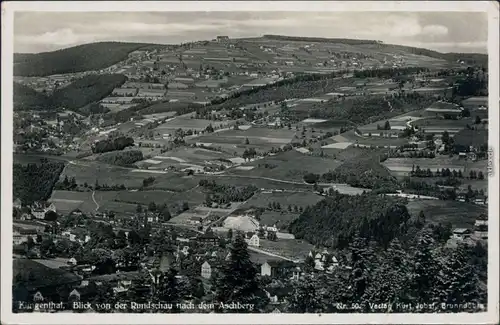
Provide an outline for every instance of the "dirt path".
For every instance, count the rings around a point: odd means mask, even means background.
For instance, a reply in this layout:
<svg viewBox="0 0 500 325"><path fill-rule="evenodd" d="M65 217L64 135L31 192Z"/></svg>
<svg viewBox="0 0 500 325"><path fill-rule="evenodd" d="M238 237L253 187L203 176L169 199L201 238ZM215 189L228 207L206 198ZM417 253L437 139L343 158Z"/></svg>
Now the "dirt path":
<svg viewBox="0 0 500 325"><path fill-rule="evenodd" d="M92 194L92 199L95 204L96 204L96 210L95 208L96 213L98 211L100 206L99 205L95 199L95 191L93 191Z"/></svg>

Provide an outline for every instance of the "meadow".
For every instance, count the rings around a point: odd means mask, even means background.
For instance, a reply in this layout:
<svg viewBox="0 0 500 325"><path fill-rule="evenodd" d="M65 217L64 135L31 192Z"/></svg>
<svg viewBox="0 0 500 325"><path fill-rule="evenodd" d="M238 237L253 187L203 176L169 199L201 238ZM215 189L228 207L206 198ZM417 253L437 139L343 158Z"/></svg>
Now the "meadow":
<svg viewBox="0 0 500 325"><path fill-rule="evenodd" d="M454 228L473 228L476 218L483 213L487 214L487 208L470 203L454 201L428 200L416 200L408 202L407 206L409 213L416 216L423 210L426 220L436 224L440 223L442 224L451 223Z"/></svg>
<svg viewBox="0 0 500 325"><path fill-rule="evenodd" d="M231 169L227 172L234 174L273 178L283 180L301 182L305 174L309 173L322 174L335 169L342 163L335 159L303 154L295 150L284 152L257 160L243 165L246 166L253 166L253 169L246 171L242 171Z"/></svg>

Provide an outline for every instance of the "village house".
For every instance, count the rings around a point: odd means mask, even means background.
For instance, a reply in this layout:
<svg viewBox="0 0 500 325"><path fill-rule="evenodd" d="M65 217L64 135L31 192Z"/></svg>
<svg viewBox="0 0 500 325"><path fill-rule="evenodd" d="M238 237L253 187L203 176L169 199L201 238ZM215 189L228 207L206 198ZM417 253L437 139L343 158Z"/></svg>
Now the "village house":
<svg viewBox="0 0 500 325"><path fill-rule="evenodd" d="M217 42L224 42L229 41L229 37L227 36L217 36L216 39Z"/></svg>
<svg viewBox="0 0 500 325"><path fill-rule="evenodd" d="M201 269L201 276L206 279L210 279L212 275L212 268L210 264L206 261L202 264Z"/></svg>
<svg viewBox="0 0 500 325"><path fill-rule="evenodd" d="M260 240L257 234L254 233L249 239L245 239L245 240L249 246L258 247L260 246Z"/></svg>
<svg viewBox="0 0 500 325"><path fill-rule="evenodd" d="M89 234L88 235L88 231L82 228L76 228L72 229L69 229L62 232L61 235L67 238L72 242L79 242L80 244L87 243L91 238Z"/></svg>
<svg viewBox="0 0 500 325"><path fill-rule="evenodd" d="M17 209L21 209L22 205L22 203L20 199L18 198L16 198L13 202L13 207Z"/></svg>
<svg viewBox="0 0 500 325"><path fill-rule="evenodd" d="M153 223L158 223L160 219L159 218L158 214L148 214L147 217L147 222L151 223L155 222Z"/></svg>
<svg viewBox="0 0 500 325"><path fill-rule="evenodd" d="M43 219L45 218L45 214L50 211L56 212L56 208L54 204L53 203L43 202L35 202L31 207L31 212L33 216L37 219Z"/></svg>
<svg viewBox="0 0 500 325"><path fill-rule="evenodd" d="M16 245L20 245L20 244L28 242L28 238L30 237L34 240L38 233L39 232L35 229L31 229L19 228L15 227L13 233L13 244Z"/></svg>
<svg viewBox="0 0 500 325"><path fill-rule="evenodd" d="M70 301L80 301L81 296L79 291L75 289L73 289L70 293L68 299Z"/></svg>
<svg viewBox="0 0 500 325"><path fill-rule="evenodd" d="M486 205L487 203L487 197L483 195L479 195L475 197L473 203L477 204L478 205Z"/></svg>
<svg viewBox="0 0 500 325"><path fill-rule="evenodd" d="M329 273L331 273L335 267L336 267L340 264L339 263L336 257L325 249L320 253L321 252L316 252L310 251L308 255L309 255L309 257L314 259L314 269L320 271L325 271Z"/></svg>
<svg viewBox="0 0 500 325"><path fill-rule="evenodd" d="M274 260L270 261L267 261L261 265L261 276L267 276L275 278L277 277L284 278L291 278L295 276L296 266L294 262L283 260Z"/></svg>
<svg viewBox="0 0 500 325"><path fill-rule="evenodd" d="M452 237L457 240L464 240L470 237L471 236L471 232L469 229L463 228L457 228L453 230L453 234Z"/></svg>
<svg viewBox="0 0 500 325"><path fill-rule="evenodd" d="M45 298L44 297L40 291L38 291L34 294L33 299L33 301L36 302L43 302Z"/></svg>
<svg viewBox="0 0 500 325"><path fill-rule="evenodd" d="M219 237L212 232L214 231L208 230L203 234L201 235L196 238L197 242L201 243L202 244L214 245L218 245L219 241Z"/></svg>
<svg viewBox="0 0 500 325"><path fill-rule="evenodd" d="M202 225L203 222L203 218L199 216L194 216L189 219L189 224L194 225Z"/></svg>
<svg viewBox="0 0 500 325"><path fill-rule="evenodd" d="M487 239L488 237L488 216L484 214L481 214L475 221L474 230L474 234L475 236L483 239Z"/></svg>

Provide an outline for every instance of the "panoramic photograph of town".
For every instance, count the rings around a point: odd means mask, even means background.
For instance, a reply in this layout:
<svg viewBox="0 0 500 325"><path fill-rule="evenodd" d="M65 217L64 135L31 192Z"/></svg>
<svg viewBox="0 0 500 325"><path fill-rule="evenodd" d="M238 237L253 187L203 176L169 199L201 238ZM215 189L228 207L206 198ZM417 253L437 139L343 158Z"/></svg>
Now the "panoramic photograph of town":
<svg viewBox="0 0 500 325"><path fill-rule="evenodd" d="M12 313L427 313L488 312L488 181L491 171L488 137L488 17L486 13L448 12L16 12L14 16L12 216Z"/></svg>

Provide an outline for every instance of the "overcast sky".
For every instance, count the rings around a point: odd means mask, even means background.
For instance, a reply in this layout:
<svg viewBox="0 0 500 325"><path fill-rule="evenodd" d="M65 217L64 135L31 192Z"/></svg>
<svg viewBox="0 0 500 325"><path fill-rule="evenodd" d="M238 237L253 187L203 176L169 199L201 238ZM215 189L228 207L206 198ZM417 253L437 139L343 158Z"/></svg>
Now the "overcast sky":
<svg viewBox="0 0 500 325"><path fill-rule="evenodd" d="M483 13L453 12L153 12L87 12L83 13L61 12L16 12L14 22L14 52L31 53L50 51L85 43L100 41L124 41L171 44L189 41L213 39L218 35L227 35L231 37L252 37L267 34L320 37L338 37L380 40L386 43L407 45L427 48L443 52L475 52L486 53L487 45L487 15Z"/></svg>

